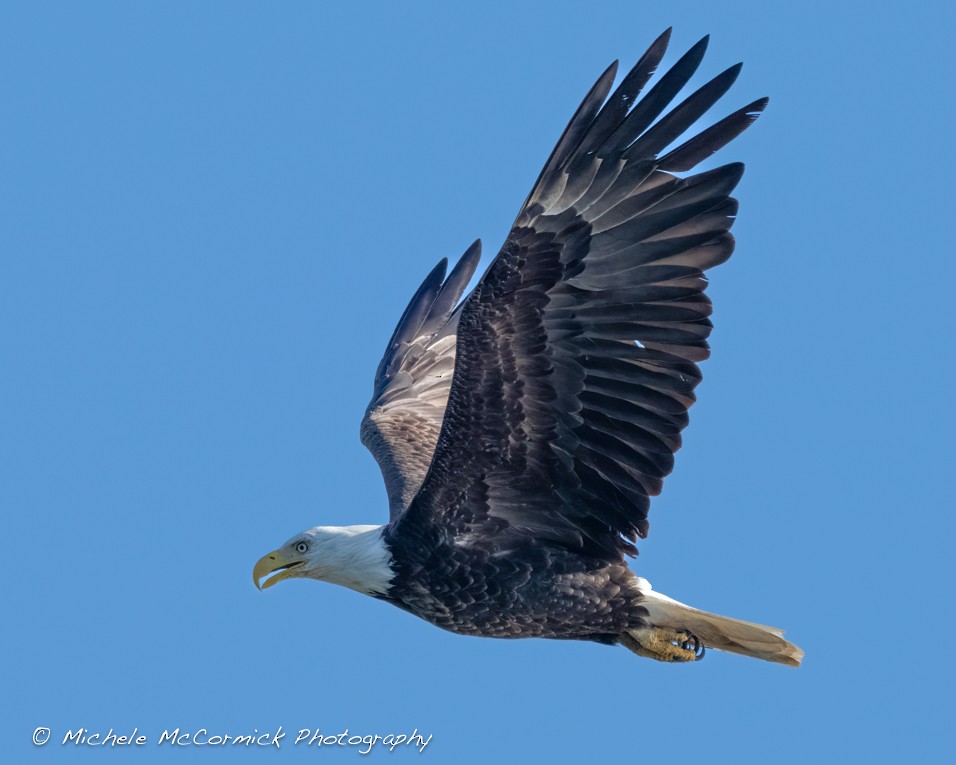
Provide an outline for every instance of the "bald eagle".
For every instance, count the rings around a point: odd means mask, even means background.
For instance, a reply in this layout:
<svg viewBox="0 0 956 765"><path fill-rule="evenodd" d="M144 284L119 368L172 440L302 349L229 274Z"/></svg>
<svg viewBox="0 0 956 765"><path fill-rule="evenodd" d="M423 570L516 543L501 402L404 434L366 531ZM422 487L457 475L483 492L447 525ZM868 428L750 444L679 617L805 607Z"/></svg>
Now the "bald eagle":
<svg viewBox="0 0 956 765"><path fill-rule="evenodd" d="M609 97L618 63L603 72L575 113L540 174L501 249L471 293L460 300L480 260L480 242L471 245L448 275L444 259L427 275L398 322L375 375L373 395L361 425L361 438L379 464L388 492L390 519L384 526L312 527L256 562L252 577L260 589L295 576L330 581L376 597L454 633L499 638L542 637L623 645L638 655L669 662L701 659L706 647L796 666L804 654L777 629L707 613L658 593L625 563L648 532L649 498L658 494L679 447L712 330L704 271L727 260L735 247L730 230L739 205L730 195L743 174L743 164L733 163L695 174L688 172L748 128L766 106L767 98L756 100L686 140L678 140L733 85L741 65L726 70L663 114L700 65L708 37L697 43L638 100L664 55L670 35L668 29L649 48Z"/></svg>

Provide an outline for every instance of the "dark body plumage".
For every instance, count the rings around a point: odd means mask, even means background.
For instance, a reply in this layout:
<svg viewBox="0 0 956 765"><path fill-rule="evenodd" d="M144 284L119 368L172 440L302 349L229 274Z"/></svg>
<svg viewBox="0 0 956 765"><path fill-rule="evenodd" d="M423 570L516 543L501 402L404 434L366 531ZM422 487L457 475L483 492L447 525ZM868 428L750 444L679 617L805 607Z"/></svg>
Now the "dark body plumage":
<svg viewBox="0 0 956 765"><path fill-rule="evenodd" d="M703 271L728 259L734 247L730 227L738 207L730 195L744 168L738 163L682 178L672 173L690 170L744 130L767 104L760 99L663 154L732 85L740 66L731 67L660 117L700 64L707 38L696 45L638 102L637 95L652 76L666 48L669 31L656 41L608 99L616 68L607 69L575 114L524 205L502 249L472 293L455 307L479 259L474 245L446 280L444 261L425 280L400 321L376 376L375 393L362 427L362 437L379 461L389 492L392 518L383 533L396 574L386 599L436 625L458 633L496 637L578 638L614 643L625 629L645 624L640 582L623 561L648 532L647 507L671 469L700 375L697 363L707 357L711 307Z"/></svg>
<svg viewBox="0 0 956 765"><path fill-rule="evenodd" d="M526 542L503 553L473 546L465 551L446 541L420 547L429 554L422 562L404 546L396 561L397 576L388 600L439 627L461 634L502 638L533 637L582 639L613 643L627 628L641 625L645 614L634 575L624 563L611 563L572 551Z"/></svg>

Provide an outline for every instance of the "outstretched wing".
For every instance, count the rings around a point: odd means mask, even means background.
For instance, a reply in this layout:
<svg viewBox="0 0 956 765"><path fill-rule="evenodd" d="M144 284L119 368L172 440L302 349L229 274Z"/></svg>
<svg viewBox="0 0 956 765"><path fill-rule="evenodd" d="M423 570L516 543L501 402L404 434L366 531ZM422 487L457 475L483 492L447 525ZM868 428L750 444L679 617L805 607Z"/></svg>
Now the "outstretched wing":
<svg viewBox="0 0 956 765"><path fill-rule="evenodd" d="M697 363L708 356L711 304L705 293L705 270L726 260L733 250L732 225L738 204L729 196L744 170L738 163L682 178L672 173L689 170L742 132L766 106L766 98L754 102L663 154L733 84L741 66L731 67L661 116L698 67L708 41L705 37L675 64L639 102L634 99L655 72L669 39L669 30L655 42L605 103L616 73L616 63L603 74L575 114L548 161L496 260L464 304L458 321L456 367L438 444L427 476L408 510L390 527L389 534L422 539L443 538L500 551L528 543L553 544L612 561L637 551L632 543L648 533L648 505L670 471L700 376Z"/></svg>
<svg viewBox="0 0 956 765"><path fill-rule="evenodd" d="M437 441L449 393L455 358L458 301L474 272L480 257L480 242L476 241L464 254L446 279L447 260L443 259L429 274L414 295L398 323L376 372L372 399L367 409L360 428L361 440L378 462L386 484L392 519L404 511L418 490L427 472Z"/></svg>

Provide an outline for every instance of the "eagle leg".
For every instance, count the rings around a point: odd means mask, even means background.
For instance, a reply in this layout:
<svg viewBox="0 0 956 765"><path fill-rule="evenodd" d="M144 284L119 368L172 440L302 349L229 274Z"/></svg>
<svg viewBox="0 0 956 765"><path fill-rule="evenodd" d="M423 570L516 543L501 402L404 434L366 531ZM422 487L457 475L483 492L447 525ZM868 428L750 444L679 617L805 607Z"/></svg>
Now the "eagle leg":
<svg viewBox="0 0 956 765"><path fill-rule="evenodd" d="M638 655L666 662L684 662L697 661L703 658L705 650L699 639L689 631L647 626L630 629L618 637L620 643Z"/></svg>

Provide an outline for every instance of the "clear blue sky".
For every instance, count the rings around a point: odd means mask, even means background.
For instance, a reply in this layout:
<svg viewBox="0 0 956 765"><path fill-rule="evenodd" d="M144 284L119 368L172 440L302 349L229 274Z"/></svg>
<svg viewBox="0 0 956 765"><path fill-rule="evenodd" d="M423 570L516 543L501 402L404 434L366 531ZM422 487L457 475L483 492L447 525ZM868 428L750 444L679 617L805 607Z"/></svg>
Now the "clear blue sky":
<svg viewBox="0 0 956 765"><path fill-rule="evenodd" d="M6 3L0 8L0 482L5 548L2 746L17 762L356 760L356 750L237 750L160 749L154 741L165 728L234 735L275 729L434 734L425 753L374 751L376 761L530 762L722 762L893 761L952 750L953 531L953 136L954 12L943 3L910 3L890 13L868 3L624 2L471 5L396 3ZM483 640L453 636L386 605L328 585L294 580L260 594L250 581L253 562L298 530L317 524L383 523L387 507L377 468L356 437L379 355L411 291L440 256L457 256L478 235L494 253L552 146L585 90L614 57L628 64L668 25L676 27L669 62L706 32L714 35L698 83L740 59L746 68L718 112L770 95L766 116L720 156L746 162L734 259L713 274L714 349L675 471L651 510L652 531L634 567L660 590L703 608L784 627L808 655L800 671L716 653L694 666L667 666L587 643ZM68 728L139 730L151 738L145 750L110 754L56 744ZM39 749L29 743L37 726L50 726L54 741Z"/></svg>

